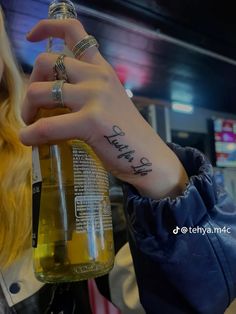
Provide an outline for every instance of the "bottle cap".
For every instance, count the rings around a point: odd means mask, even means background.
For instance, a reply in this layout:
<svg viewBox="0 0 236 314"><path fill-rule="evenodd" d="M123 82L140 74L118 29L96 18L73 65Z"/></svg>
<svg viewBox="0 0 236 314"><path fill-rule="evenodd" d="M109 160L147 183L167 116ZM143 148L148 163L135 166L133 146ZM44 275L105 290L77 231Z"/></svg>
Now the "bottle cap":
<svg viewBox="0 0 236 314"><path fill-rule="evenodd" d="M54 19L73 18L77 18L76 8L75 7L73 3L69 0L54 0L50 3L49 8L49 10L48 15L50 19Z"/></svg>

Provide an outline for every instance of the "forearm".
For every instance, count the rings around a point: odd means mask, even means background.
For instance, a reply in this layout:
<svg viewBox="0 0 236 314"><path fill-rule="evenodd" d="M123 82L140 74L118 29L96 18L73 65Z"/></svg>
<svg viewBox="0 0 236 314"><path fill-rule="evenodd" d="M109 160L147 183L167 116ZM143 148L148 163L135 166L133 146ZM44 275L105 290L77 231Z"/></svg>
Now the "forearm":
<svg viewBox="0 0 236 314"><path fill-rule="evenodd" d="M109 160L112 160L112 167L108 166L108 170L115 176L117 176L122 180L131 184L138 190L141 195L157 199L168 197L174 198L182 193L188 181L188 177L182 164L176 155L162 140L150 126L140 116L140 122L138 121L136 125L126 123L124 126L120 124L109 127L101 141L99 147L103 149L99 149L97 144L97 152L103 161L105 156L105 165L109 165ZM139 126L142 126L142 132L140 132ZM104 154L104 146L107 153Z"/></svg>
<svg viewBox="0 0 236 314"><path fill-rule="evenodd" d="M148 175L135 178L134 183L130 182L139 192L142 196L146 196L157 200L162 198L169 197L174 198L182 194L188 182L188 177L184 168L182 164L178 158L168 146L163 142L159 136L156 136L152 143L148 144L153 150L147 154L151 156L148 158L152 163L152 171L148 173Z"/></svg>

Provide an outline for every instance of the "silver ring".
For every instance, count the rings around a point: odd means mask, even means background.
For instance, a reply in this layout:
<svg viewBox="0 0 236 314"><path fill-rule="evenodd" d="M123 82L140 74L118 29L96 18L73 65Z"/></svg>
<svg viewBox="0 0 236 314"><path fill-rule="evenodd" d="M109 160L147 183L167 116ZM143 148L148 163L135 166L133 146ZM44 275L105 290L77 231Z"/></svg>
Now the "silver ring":
<svg viewBox="0 0 236 314"><path fill-rule="evenodd" d="M57 59L53 68L54 72L54 76L55 80L66 80L64 81L68 82L68 77L64 63L65 54L61 54Z"/></svg>
<svg viewBox="0 0 236 314"><path fill-rule="evenodd" d="M53 85L52 90L52 97L55 102L60 106L58 107L64 107L63 95L62 90L63 85L65 82L65 80L56 80Z"/></svg>
<svg viewBox="0 0 236 314"><path fill-rule="evenodd" d="M73 47L72 52L76 58L80 59L87 49L94 47L94 46L98 48L99 46L99 45L97 41L94 36L90 35L88 35L83 39L81 40Z"/></svg>

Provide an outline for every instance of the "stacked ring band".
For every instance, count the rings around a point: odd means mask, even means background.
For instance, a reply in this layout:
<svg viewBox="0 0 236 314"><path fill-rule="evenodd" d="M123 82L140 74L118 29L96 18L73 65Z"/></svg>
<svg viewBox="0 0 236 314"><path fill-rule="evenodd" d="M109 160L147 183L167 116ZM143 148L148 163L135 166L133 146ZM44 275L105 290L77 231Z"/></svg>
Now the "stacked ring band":
<svg viewBox="0 0 236 314"><path fill-rule="evenodd" d="M57 102L58 105L63 108L64 106L63 96L62 89L63 85L65 82L65 80L56 80L53 85L52 90L52 97L55 102Z"/></svg>
<svg viewBox="0 0 236 314"><path fill-rule="evenodd" d="M54 72L54 76L56 80L64 80L68 82L68 77L66 71L65 65L64 64L64 60L65 56L66 55L62 54L57 59L53 68Z"/></svg>
<svg viewBox="0 0 236 314"><path fill-rule="evenodd" d="M96 47L97 47L98 49L99 45L97 41L92 35L88 35L83 39L78 42L73 48L72 51L75 57L78 57L76 58L80 59L87 49L88 49L95 46Z"/></svg>

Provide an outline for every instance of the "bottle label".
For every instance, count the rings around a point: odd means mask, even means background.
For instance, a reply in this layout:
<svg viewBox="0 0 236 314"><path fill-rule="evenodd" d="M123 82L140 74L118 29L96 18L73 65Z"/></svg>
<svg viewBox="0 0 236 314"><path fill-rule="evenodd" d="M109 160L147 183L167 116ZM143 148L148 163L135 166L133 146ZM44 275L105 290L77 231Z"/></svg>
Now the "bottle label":
<svg viewBox="0 0 236 314"><path fill-rule="evenodd" d="M75 205L76 227L76 232L87 232L93 230L93 231L110 230L112 229L112 225L110 205L109 198L107 197L103 197L98 195L88 196L75 196Z"/></svg>
<svg viewBox="0 0 236 314"><path fill-rule="evenodd" d="M108 230L112 230L112 223L110 202L108 194L109 186L107 173L96 156L90 148L86 148L87 145L79 141L73 141L72 148L73 146L73 159L74 181L75 208L76 226L76 232L80 233L83 232L88 232L92 229L95 231Z"/></svg>
<svg viewBox="0 0 236 314"><path fill-rule="evenodd" d="M40 209L40 203L42 184L42 178L40 166L39 155L38 147L33 147L32 154L32 190L33 194L32 203L32 247L36 248L37 247L38 237L39 215Z"/></svg>

